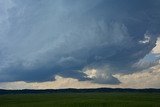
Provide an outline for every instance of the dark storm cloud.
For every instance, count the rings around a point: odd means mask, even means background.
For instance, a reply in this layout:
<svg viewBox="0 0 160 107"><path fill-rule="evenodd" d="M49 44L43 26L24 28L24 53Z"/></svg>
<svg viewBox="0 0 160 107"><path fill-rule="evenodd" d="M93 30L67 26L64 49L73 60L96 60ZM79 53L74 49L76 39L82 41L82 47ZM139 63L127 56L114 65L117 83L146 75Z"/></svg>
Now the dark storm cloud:
<svg viewBox="0 0 160 107"><path fill-rule="evenodd" d="M111 75L114 73L121 73L119 72L127 73L135 69L132 66L150 52L155 45L159 33L160 23L160 2L157 0L88 0L36 0L14 0L12 1L2 1L0 11L2 11L0 20L1 36L0 40L1 44L0 49L0 81L44 81L53 80L55 75L60 75L64 77L69 77L76 78L80 80L90 80L82 71L83 68L91 66L95 68L104 65L108 65L111 73L108 80L99 81L95 79L96 82L101 83L108 83L115 84L120 82Z"/></svg>

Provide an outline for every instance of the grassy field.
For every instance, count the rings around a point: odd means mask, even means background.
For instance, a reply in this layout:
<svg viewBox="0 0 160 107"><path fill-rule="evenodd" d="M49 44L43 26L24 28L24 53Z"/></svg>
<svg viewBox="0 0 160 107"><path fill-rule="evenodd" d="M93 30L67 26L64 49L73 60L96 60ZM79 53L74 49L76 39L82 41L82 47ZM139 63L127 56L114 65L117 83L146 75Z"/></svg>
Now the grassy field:
<svg viewBox="0 0 160 107"><path fill-rule="evenodd" d="M160 93L120 93L117 92L113 93L61 93L43 94L26 94L8 95L0 95L0 107L160 107Z"/></svg>

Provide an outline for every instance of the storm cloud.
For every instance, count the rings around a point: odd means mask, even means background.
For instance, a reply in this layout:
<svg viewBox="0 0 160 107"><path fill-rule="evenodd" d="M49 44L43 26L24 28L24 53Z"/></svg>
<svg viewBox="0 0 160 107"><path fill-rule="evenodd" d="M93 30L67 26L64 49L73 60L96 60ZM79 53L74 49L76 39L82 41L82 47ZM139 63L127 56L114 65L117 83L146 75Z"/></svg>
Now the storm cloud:
<svg viewBox="0 0 160 107"><path fill-rule="evenodd" d="M0 3L0 76L0 82L24 81L29 82L35 81L37 82L54 80L55 75L73 78L81 80L93 80L95 82L113 84L120 83L117 78L113 77L112 74L121 73L130 73L135 71L139 67L132 66L145 57L156 45L157 38L160 33L160 4L159 0L92 0L27 0L1 0ZM98 78L89 78L83 70L86 69L98 69L100 74L97 75ZM109 79L101 80L101 73L105 72ZM108 71L101 71L104 66L107 66Z"/></svg>

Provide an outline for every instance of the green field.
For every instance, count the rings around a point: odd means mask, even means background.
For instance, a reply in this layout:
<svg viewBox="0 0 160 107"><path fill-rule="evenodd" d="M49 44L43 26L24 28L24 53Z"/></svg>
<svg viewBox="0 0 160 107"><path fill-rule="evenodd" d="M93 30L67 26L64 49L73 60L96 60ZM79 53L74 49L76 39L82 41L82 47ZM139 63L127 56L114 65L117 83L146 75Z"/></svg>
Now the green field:
<svg viewBox="0 0 160 107"><path fill-rule="evenodd" d="M128 93L119 93L113 92L111 93L61 93L43 94L26 94L8 95L0 95L0 107L160 107L160 93Z"/></svg>

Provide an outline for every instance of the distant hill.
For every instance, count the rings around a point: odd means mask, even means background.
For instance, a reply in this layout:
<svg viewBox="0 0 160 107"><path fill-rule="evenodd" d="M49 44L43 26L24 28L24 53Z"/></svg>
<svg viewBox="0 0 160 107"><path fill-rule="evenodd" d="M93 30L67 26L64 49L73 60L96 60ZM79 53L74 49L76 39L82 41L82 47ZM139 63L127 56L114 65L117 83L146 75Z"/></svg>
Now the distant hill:
<svg viewBox="0 0 160 107"><path fill-rule="evenodd" d="M99 92L103 92L101 93L106 92L137 92L152 93L160 93L160 89L129 89L115 88L116 89L110 88L104 88L88 89L75 89L69 88L71 89L54 89L38 90L27 89L21 90L8 90L0 89L0 95L7 94L31 94L46 93L86 93Z"/></svg>

